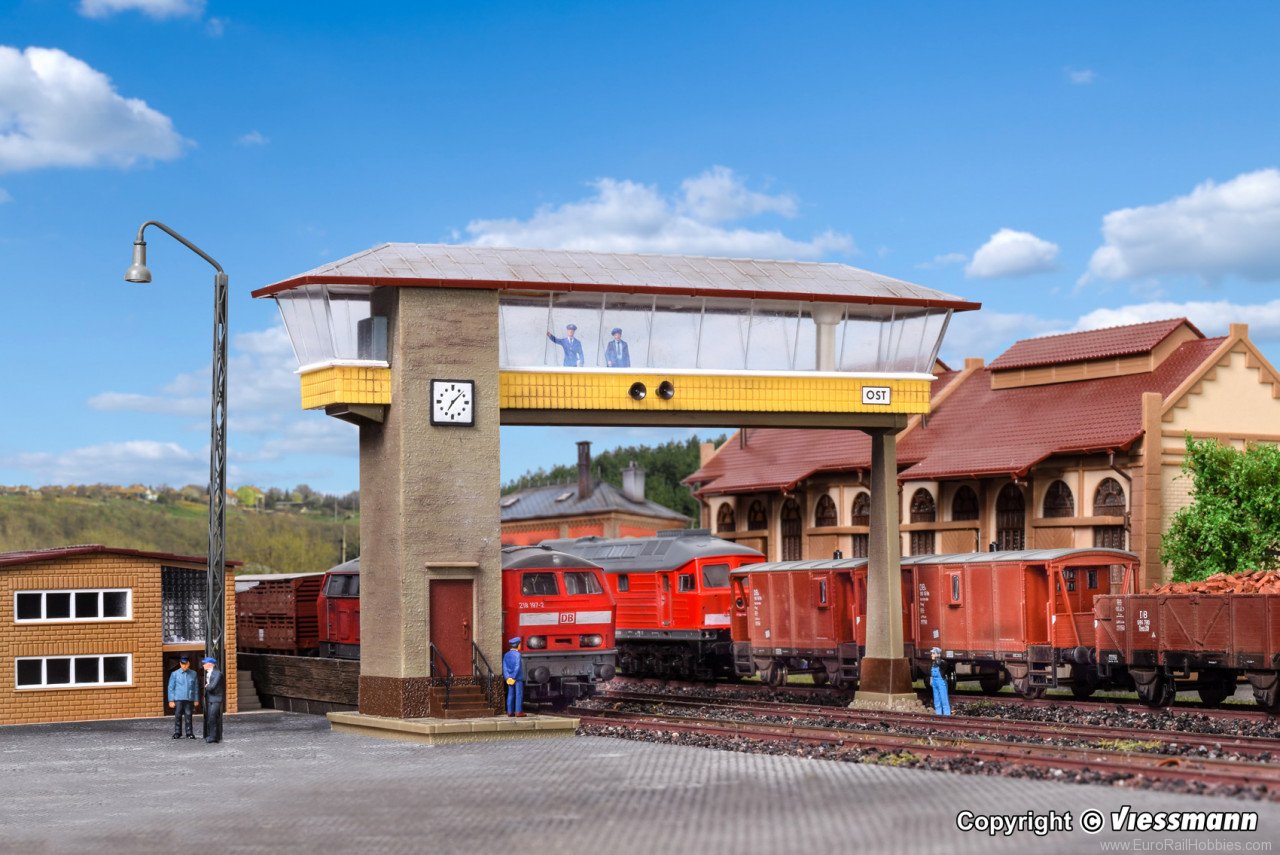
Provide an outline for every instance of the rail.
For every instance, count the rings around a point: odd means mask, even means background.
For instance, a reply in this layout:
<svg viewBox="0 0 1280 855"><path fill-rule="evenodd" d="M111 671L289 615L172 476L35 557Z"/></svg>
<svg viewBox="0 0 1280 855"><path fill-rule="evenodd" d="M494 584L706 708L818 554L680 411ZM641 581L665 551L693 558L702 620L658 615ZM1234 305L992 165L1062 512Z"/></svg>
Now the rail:
<svg viewBox="0 0 1280 855"><path fill-rule="evenodd" d="M488 704L492 708L495 702L494 695L495 675L489 662L479 647L473 640L472 645L472 667L477 679L482 679Z"/></svg>
<svg viewBox="0 0 1280 855"><path fill-rule="evenodd" d="M450 702L451 687L453 682L454 676L453 670L443 655L433 643L429 643L431 661L430 674L433 681L437 678L437 661L443 666L444 674L443 682L445 689L443 708L448 709Z"/></svg>

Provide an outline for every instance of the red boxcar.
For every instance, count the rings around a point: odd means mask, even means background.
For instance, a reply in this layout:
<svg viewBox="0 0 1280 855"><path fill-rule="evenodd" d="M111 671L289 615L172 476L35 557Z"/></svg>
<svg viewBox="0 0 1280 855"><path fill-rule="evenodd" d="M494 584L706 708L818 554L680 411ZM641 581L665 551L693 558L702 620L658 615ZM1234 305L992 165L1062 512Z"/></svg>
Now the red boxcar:
<svg viewBox="0 0 1280 855"><path fill-rule="evenodd" d="M1099 668L1115 681L1131 681L1140 699L1152 707L1170 704L1178 690L1196 689L1205 704L1216 705L1233 694L1240 677L1250 680L1257 703L1272 712L1280 711L1280 686L1276 677L1280 667L1280 594L1223 593L1219 594L1139 594L1098 598L1095 604Z"/></svg>
<svg viewBox="0 0 1280 855"><path fill-rule="evenodd" d="M1057 549L904 557L903 566L914 568L917 614L917 672L924 671L930 647L941 647L944 658L955 665L955 678L978 681L986 691L997 691L1008 680L1025 696L1040 696L1045 689L1068 685L1077 696L1089 696L1103 681L1094 658L1094 599L1099 596L1132 590L1137 564L1136 554L1110 549Z"/></svg>
<svg viewBox="0 0 1280 855"><path fill-rule="evenodd" d="M764 556L756 550L714 537L705 529L661 531L654 537L620 538L589 537L544 541L543 545L578 556L601 566L617 603L618 664L626 674L706 679L733 674L730 626L731 597L729 587L729 572L744 564L764 561Z"/></svg>
<svg viewBox="0 0 1280 855"><path fill-rule="evenodd" d="M359 659L360 629L359 558L333 567L325 574L317 605L320 632L319 649L322 656L333 658Z"/></svg>
<svg viewBox="0 0 1280 855"><path fill-rule="evenodd" d="M522 637L526 680L525 697L532 701L567 701L592 694L599 682L612 679L615 674L615 603L599 566L581 558L541 546L512 546L503 548L503 639Z"/></svg>
<svg viewBox="0 0 1280 855"><path fill-rule="evenodd" d="M810 673L816 686L830 683L838 688L851 687L857 683L866 642L867 558L747 564L730 573L733 602L732 626L734 665L738 676L760 675L770 685L783 685L789 673ZM913 658L912 569L902 567L902 612L905 656Z"/></svg>
<svg viewBox="0 0 1280 855"><path fill-rule="evenodd" d="M307 574L273 574L260 577L242 576L236 579L237 649L247 652L285 654L314 654L319 644L316 600L324 574Z"/></svg>

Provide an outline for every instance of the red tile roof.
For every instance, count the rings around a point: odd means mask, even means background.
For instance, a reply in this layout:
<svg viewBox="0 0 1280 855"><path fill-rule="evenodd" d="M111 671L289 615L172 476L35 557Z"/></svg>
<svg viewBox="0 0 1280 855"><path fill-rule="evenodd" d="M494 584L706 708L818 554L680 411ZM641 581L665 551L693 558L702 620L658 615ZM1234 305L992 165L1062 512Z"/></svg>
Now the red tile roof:
<svg viewBox="0 0 1280 855"><path fill-rule="evenodd" d="M1020 340L993 361L989 367L994 370L1012 369L1053 364L1066 364L1149 352L1183 324L1203 336L1185 317L1102 329Z"/></svg>
<svg viewBox="0 0 1280 855"><path fill-rule="evenodd" d="M121 555L167 561L198 564L206 564L208 556L186 556L170 553L144 551L93 544L68 546L39 550L0 553L0 568L54 560L62 558L96 554ZM229 567L241 566L244 562L228 560L224 563Z"/></svg>
<svg viewBox="0 0 1280 855"><path fill-rule="evenodd" d="M992 390L990 368L976 371L953 390L923 424L910 431L897 447L901 481L1023 472L1053 454L1126 448L1141 435L1141 394L1155 391L1167 397L1225 341L1224 337L1187 342L1178 347L1154 372L1058 384ZM711 495L788 488L817 473L867 469L870 465L870 440L859 431L782 429L750 431L745 450L735 438L686 482L704 485L698 492ZM939 382L934 392L935 398L946 384Z"/></svg>

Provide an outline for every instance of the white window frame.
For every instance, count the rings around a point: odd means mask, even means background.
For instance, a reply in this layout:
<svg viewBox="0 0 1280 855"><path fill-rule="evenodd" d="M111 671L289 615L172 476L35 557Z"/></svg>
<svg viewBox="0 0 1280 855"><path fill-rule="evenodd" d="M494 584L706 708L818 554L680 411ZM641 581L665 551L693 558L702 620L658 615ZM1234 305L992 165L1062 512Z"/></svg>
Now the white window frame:
<svg viewBox="0 0 1280 855"><path fill-rule="evenodd" d="M64 689L113 688L133 685L132 653L109 653L107 654L75 655L58 655L27 657L18 657L14 658L15 691L43 691ZM107 682L103 681L78 683L74 681L75 673L75 660L88 659L98 659L98 674L102 675L104 666L102 660L109 657L115 658L122 657L126 659L126 680ZM71 660L70 673L73 682L53 684L47 684L47 661L55 659L64 659ZM41 661L41 683L37 685L19 685L18 680L18 663L26 661Z"/></svg>
<svg viewBox="0 0 1280 855"><path fill-rule="evenodd" d="M14 622L20 624L61 623L119 622L132 620L132 588L90 588L86 589L43 589L14 591L13 610ZM47 594L71 594L71 617L47 617ZM104 593L124 593L126 597L126 615L119 617L102 617L103 607L103 597ZM75 617L75 594L97 593L98 603L98 617ZM41 595L41 618L18 618L18 599L20 595Z"/></svg>

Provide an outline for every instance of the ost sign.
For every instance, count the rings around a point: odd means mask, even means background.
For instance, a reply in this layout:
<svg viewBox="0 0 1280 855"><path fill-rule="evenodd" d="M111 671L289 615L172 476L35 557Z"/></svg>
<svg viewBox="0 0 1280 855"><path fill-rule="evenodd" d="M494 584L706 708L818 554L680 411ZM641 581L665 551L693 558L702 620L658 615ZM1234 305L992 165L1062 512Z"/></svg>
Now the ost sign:
<svg viewBox="0 0 1280 855"><path fill-rule="evenodd" d="M891 405L891 387L877 386L862 386L862 405L873 405L886 406Z"/></svg>

